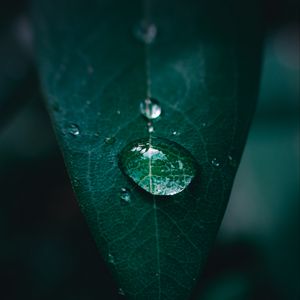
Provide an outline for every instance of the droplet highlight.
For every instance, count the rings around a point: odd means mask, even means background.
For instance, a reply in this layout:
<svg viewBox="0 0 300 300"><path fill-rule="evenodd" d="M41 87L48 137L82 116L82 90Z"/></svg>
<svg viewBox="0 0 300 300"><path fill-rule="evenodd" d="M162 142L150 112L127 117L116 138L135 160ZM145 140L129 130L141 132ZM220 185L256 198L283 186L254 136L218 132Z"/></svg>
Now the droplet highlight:
<svg viewBox="0 0 300 300"><path fill-rule="evenodd" d="M146 139L141 139L134 141L126 146L121 152L119 156L119 164L124 173L140 187L151 194L155 195L166 196L174 195L179 193L186 189L196 175L197 174L198 166L195 159L189 151L180 145L172 141L162 138L152 137L150 140Z"/></svg>
<svg viewBox="0 0 300 300"><path fill-rule="evenodd" d="M162 111L159 102L155 99L151 98L147 98L140 102L140 111L143 116L149 120L153 120L158 118L161 114Z"/></svg>
<svg viewBox="0 0 300 300"><path fill-rule="evenodd" d="M108 256L108 263L112 264L116 263L115 262L113 255L109 253Z"/></svg>
<svg viewBox="0 0 300 300"><path fill-rule="evenodd" d="M228 159L229 163L230 166L235 167L237 166L237 163L235 159L230 155L228 155Z"/></svg>
<svg viewBox="0 0 300 300"><path fill-rule="evenodd" d="M121 188L120 195L119 193L120 199L123 201L121 202L130 203L131 201L131 196L130 191L126 188Z"/></svg>
<svg viewBox="0 0 300 300"><path fill-rule="evenodd" d="M134 36L140 41L148 45L153 43L154 42L157 35L157 29L156 25L146 20L142 20L142 21L138 23L136 27L134 29Z"/></svg>
<svg viewBox="0 0 300 300"><path fill-rule="evenodd" d="M220 166L220 162L216 159L218 158L213 158L211 162L211 164L215 167L219 167Z"/></svg>
<svg viewBox="0 0 300 300"><path fill-rule="evenodd" d="M125 293L123 289L121 288L118 289L118 294L122 296L125 296Z"/></svg>
<svg viewBox="0 0 300 300"><path fill-rule="evenodd" d="M116 140L116 138L114 137L106 137L105 140L105 144L110 145L114 144Z"/></svg>
<svg viewBox="0 0 300 300"><path fill-rule="evenodd" d="M70 124L68 129L68 133L73 136L77 136L80 135L80 131L78 125L74 124Z"/></svg>

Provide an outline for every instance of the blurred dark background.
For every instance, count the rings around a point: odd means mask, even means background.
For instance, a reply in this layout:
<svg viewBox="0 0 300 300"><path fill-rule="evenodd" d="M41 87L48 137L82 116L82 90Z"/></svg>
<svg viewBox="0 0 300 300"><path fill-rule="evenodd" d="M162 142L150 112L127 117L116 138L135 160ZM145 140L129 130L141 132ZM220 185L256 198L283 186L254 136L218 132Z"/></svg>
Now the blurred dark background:
<svg viewBox="0 0 300 300"><path fill-rule="evenodd" d="M32 61L32 33L28 15L28 1L2 1L0 5L0 205L0 300L15 300L62 299L66 300L119 299L117 290L97 250L75 200L39 91ZM300 30L299 15L299 1L268 1L264 2L264 54L261 85L258 107L224 220L214 248L209 258L197 299L210 300L284 299L293 300L300 299L300 257L299 148L299 49Z"/></svg>

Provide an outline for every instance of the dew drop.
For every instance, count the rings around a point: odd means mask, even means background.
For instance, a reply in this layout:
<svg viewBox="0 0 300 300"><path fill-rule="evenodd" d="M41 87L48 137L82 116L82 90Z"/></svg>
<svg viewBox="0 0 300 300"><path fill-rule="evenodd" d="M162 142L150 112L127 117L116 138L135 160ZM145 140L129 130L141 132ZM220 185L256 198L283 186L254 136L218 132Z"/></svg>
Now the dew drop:
<svg viewBox="0 0 300 300"><path fill-rule="evenodd" d="M201 125L202 128L204 128L208 125L207 124L206 122L202 122Z"/></svg>
<svg viewBox="0 0 300 300"><path fill-rule="evenodd" d="M120 194L118 195L120 195L120 199L124 202L128 203L131 202L131 198L130 191L126 188L121 188Z"/></svg>
<svg viewBox="0 0 300 300"><path fill-rule="evenodd" d="M118 294L122 296L125 296L125 293L123 289L121 288L118 289Z"/></svg>
<svg viewBox="0 0 300 300"><path fill-rule="evenodd" d="M233 167L236 167L237 165L236 161L235 161L231 155L228 155L228 157L229 165Z"/></svg>
<svg viewBox="0 0 300 300"><path fill-rule="evenodd" d="M173 130L172 135L176 136L180 134L179 133L178 131L174 131Z"/></svg>
<svg viewBox="0 0 300 300"><path fill-rule="evenodd" d="M114 137L106 137L105 140L105 144L110 145L114 144L116 140L116 138Z"/></svg>
<svg viewBox="0 0 300 300"><path fill-rule="evenodd" d="M157 27L152 23L147 22L149 21L143 20L134 28L134 34L137 39L142 42L146 44L150 44L153 43L156 37L157 33Z"/></svg>
<svg viewBox="0 0 300 300"><path fill-rule="evenodd" d="M148 128L148 132L151 133L155 132L154 131L154 127L152 123L150 122L147 123Z"/></svg>
<svg viewBox="0 0 300 300"><path fill-rule="evenodd" d="M220 166L220 162L216 159L218 158L213 158L211 162L211 164L215 167L219 167Z"/></svg>
<svg viewBox="0 0 300 300"><path fill-rule="evenodd" d="M122 111L118 110L115 112L119 115L122 113L120 112Z"/></svg>
<svg viewBox="0 0 300 300"><path fill-rule="evenodd" d="M134 141L126 146L121 152L119 158L119 164L124 173L140 187L146 191L154 195L174 195L183 191L191 182L196 175L198 166L196 161L190 152L180 145L172 141L162 138L152 137L151 142L147 139L141 139Z"/></svg>
<svg viewBox="0 0 300 300"><path fill-rule="evenodd" d="M74 124L70 124L68 129L68 133L72 135L73 136L77 136L81 133L80 132L78 125Z"/></svg>
<svg viewBox="0 0 300 300"><path fill-rule="evenodd" d="M158 118L161 114L161 107L158 101L152 98L147 98L140 102L140 111L143 116L150 120L152 120Z"/></svg>
<svg viewBox="0 0 300 300"><path fill-rule="evenodd" d="M108 263L112 264L116 263L115 262L113 255L109 253L108 256Z"/></svg>

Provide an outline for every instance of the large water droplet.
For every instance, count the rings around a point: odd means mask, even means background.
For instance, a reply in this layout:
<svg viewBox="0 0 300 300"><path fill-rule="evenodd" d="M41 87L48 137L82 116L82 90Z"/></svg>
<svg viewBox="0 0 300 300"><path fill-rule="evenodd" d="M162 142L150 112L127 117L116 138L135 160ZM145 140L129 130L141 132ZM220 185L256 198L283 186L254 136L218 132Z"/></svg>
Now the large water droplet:
<svg viewBox="0 0 300 300"><path fill-rule="evenodd" d="M142 20L134 29L134 34L137 39L145 43L145 44L149 44L153 43L156 37L157 33L157 29L154 23L149 23L149 22L145 20Z"/></svg>
<svg viewBox="0 0 300 300"><path fill-rule="evenodd" d="M68 129L68 133L74 136L78 136L80 133L79 127L75 124L70 124Z"/></svg>
<svg viewBox="0 0 300 300"><path fill-rule="evenodd" d="M143 116L150 120L152 120L158 118L161 114L161 107L158 101L152 98L147 98L140 102L140 111Z"/></svg>
<svg viewBox="0 0 300 300"><path fill-rule="evenodd" d="M120 194L118 195L120 195L120 199L124 202L127 203L131 202L131 198L130 191L126 188L121 188Z"/></svg>
<svg viewBox="0 0 300 300"><path fill-rule="evenodd" d="M180 145L167 139L152 137L151 142L147 139L139 139L127 145L120 154L120 166L124 173L132 179L141 188L154 195L174 195L184 190L191 182L197 172L197 165L196 161L189 151Z"/></svg>

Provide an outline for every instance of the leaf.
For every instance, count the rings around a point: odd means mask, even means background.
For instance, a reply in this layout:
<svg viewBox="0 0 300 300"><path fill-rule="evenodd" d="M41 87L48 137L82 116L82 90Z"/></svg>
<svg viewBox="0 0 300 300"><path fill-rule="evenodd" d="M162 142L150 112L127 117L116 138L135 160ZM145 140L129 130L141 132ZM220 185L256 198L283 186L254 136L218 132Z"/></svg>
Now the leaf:
<svg viewBox="0 0 300 300"><path fill-rule="evenodd" d="M34 9L39 68L50 114L78 200L102 255L107 261L123 293L130 299L164 299L181 300L190 297L222 219L238 163L243 149L254 108L257 91L260 57L259 21L255 2L238 4L234 2L184 1L155 1L146 3L144 10L142 1L105 0L101 1L66 1L36 0ZM189 151L197 161L200 171L191 184L182 192L170 197L159 198L138 188L119 168L119 153L130 143L137 139L148 138L147 123L139 111L140 100L153 96L161 103L162 116L153 122L155 129L153 136L174 141ZM134 34L140 20L147 17L157 26L157 35L153 43L145 44L139 40L141 34Z"/></svg>

